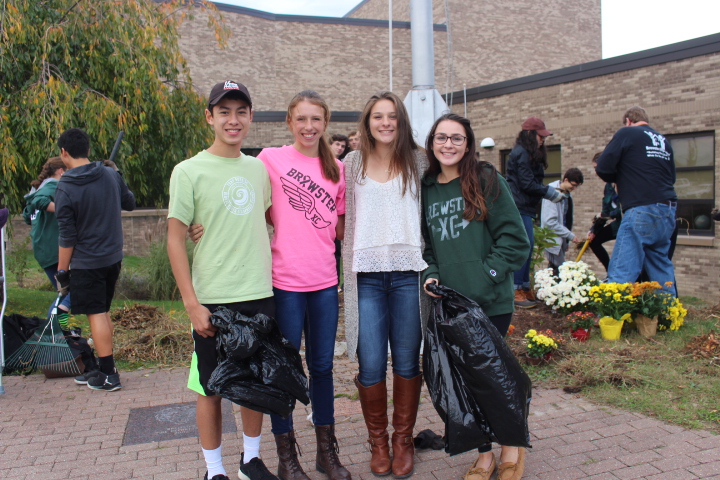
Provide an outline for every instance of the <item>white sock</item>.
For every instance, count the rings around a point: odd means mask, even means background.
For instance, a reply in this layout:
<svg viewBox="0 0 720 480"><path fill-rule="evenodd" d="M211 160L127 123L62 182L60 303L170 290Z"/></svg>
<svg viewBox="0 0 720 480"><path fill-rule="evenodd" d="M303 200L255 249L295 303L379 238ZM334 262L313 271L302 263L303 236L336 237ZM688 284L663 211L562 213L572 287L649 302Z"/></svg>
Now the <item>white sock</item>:
<svg viewBox="0 0 720 480"><path fill-rule="evenodd" d="M250 437L244 434L243 435L243 444L244 454L243 459L244 463L247 463L254 458L259 457L260 446L262 434L256 437Z"/></svg>
<svg viewBox="0 0 720 480"><path fill-rule="evenodd" d="M208 473L208 479L212 479L215 475L227 475L223 465L222 456L222 444L218 448L211 450L202 449L203 454L206 462Z"/></svg>

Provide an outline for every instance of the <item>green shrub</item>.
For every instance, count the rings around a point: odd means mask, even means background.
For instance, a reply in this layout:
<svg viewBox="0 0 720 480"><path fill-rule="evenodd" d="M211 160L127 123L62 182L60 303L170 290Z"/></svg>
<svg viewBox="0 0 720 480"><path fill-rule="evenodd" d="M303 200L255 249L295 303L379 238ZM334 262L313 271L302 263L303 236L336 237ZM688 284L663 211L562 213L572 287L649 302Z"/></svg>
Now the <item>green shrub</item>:
<svg viewBox="0 0 720 480"><path fill-rule="evenodd" d="M167 241L164 239L160 241L155 241L151 243L147 260L150 300L180 300L180 294L175 281L167 253ZM192 266L192 258L193 244L187 244L190 266Z"/></svg>
<svg viewBox="0 0 720 480"><path fill-rule="evenodd" d="M150 300L149 283L148 276L131 269L123 269L121 272L115 287L115 296L121 299L144 300Z"/></svg>
<svg viewBox="0 0 720 480"><path fill-rule="evenodd" d="M18 287L25 288L25 281L31 268L31 264L35 261L33 257L32 252L29 248L31 238L28 234L23 240L17 243L13 242L12 248L10 250L7 255L7 268L15 277Z"/></svg>
<svg viewBox="0 0 720 480"><path fill-rule="evenodd" d="M545 260L545 250L549 247L556 245L554 239L556 235L552 230L546 227L540 227L537 225L533 225L534 237L534 246L531 260L530 277L533 289L534 289L534 275L537 266Z"/></svg>

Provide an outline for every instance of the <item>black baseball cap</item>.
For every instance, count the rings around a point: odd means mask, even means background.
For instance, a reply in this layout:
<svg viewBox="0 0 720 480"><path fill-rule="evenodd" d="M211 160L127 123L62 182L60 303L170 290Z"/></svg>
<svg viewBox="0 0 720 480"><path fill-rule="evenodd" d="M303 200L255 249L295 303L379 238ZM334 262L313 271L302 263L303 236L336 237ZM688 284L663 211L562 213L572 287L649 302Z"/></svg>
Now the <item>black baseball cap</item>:
<svg viewBox="0 0 720 480"><path fill-rule="evenodd" d="M211 110L214 105L215 105L230 92L238 92L243 99L252 107L252 103L250 95L246 87L242 84L234 81L230 80L218 83L211 89L209 97L208 109Z"/></svg>

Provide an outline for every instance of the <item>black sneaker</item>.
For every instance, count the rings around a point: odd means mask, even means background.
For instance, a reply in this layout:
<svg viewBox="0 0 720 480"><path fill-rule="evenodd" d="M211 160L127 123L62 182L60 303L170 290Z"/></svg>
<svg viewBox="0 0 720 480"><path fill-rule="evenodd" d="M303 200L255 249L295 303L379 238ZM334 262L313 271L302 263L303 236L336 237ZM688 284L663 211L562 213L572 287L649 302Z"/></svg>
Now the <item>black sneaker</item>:
<svg viewBox="0 0 720 480"><path fill-rule="evenodd" d="M241 455L240 467L238 474L240 480L280 480L268 470L261 459L258 457L251 459L248 463L244 463L244 451Z"/></svg>
<svg viewBox="0 0 720 480"><path fill-rule="evenodd" d="M214 476L213 476L211 480L230 480L228 479L230 478L225 475L219 474ZM208 480L208 473L207 470L203 479L204 480Z"/></svg>
<svg viewBox="0 0 720 480"><path fill-rule="evenodd" d="M116 370L114 374L109 375L99 372L95 375L87 379L87 386L92 389L110 391L115 391L122 388L120 381L119 373Z"/></svg>
<svg viewBox="0 0 720 480"><path fill-rule="evenodd" d="M74 380L75 383L81 385L86 385L91 377L96 375L101 372L97 370L92 370L92 371L84 373L80 375L75 377Z"/></svg>

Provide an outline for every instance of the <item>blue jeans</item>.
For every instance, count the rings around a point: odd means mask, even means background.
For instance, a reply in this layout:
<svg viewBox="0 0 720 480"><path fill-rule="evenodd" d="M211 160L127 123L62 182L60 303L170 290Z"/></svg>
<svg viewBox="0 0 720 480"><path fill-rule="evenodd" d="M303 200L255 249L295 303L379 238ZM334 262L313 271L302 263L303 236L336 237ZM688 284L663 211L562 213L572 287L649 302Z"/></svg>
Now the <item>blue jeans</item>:
<svg viewBox="0 0 720 480"><path fill-rule="evenodd" d="M57 283L55 277L56 272L57 274L57 264L51 266L44 269L47 276L54 288L57 290ZM66 312L69 312L71 307L71 298L69 294L62 298L59 304L65 307ZM49 318L51 314L55 301L54 299L50 306L47 314L47 318Z"/></svg>
<svg viewBox="0 0 720 480"><path fill-rule="evenodd" d="M306 360L309 372L309 389L313 412L313 424L318 425L334 425L334 402L333 363L339 311L337 285L322 290L307 292L295 292L273 288L276 308L276 320L284 337L299 349L303 332L305 330L305 340ZM273 434L284 434L294 429L292 415L285 419L278 415L271 415L272 429Z"/></svg>
<svg viewBox="0 0 720 480"><path fill-rule="evenodd" d="M421 339L421 323L419 303L419 273L414 271L396 272L358 272L357 279L359 314L358 355L359 367L358 379L361 385L369 387L385 379L387 367L388 340L391 348L393 372L406 379L411 379L420 374L419 359Z"/></svg>
<svg viewBox="0 0 720 480"><path fill-rule="evenodd" d="M635 282L644 268L651 281L656 281L664 286L665 282L673 282L673 287L665 288L672 293L676 293L674 285L675 278L672 261L667 257L671 242L671 238L676 222L675 218L676 206L659 203L651 205L641 206L630 208L625 212L618 232L609 267L608 282L627 283Z"/></svg>
<svg viewBox="0 0 720 480"><path fill-rule="evenodd" d="M533 230L534 220L532 216L521 213L521 217L530 243L530 248L526 262L523 265L520 270L514 272L514 288L517 290L530 288L530 273L532 256L534 245L534 232Z"/></svg>

